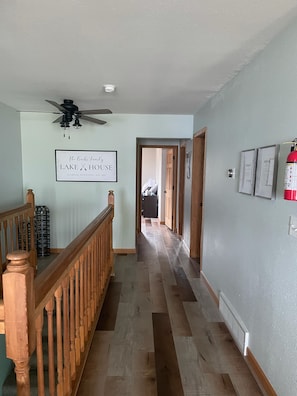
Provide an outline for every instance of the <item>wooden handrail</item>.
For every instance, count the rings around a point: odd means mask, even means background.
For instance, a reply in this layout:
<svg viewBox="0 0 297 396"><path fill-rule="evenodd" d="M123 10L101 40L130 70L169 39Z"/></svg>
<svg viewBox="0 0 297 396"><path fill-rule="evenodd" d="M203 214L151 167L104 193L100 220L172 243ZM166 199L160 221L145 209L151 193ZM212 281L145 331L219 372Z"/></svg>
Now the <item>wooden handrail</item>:
<svg viewBox="0 0 297 396"><path fill-rule="evenodd" d="M0 304L0 320L2 315L4 319L3 331L6 335L7 356L14 361L18 396L30 396L30 382L29 373L30 357L35 350L37 365L38 394L43 395L48 392L52 395L75 395L77 391L84 366L113 269L112 228L112 222L114 214L114 196L111 190L108 197L108 206L66 247L48 267L34 278L34 271L28 262L29 253L25 251L10 252L7 257L9 261L7 269L3 275L3 286L4 304ZM48 354L48 367L44 367L44 353ZM45 353L43 342L45 334L47 334L47 344ZM48 383L47 391L44 383ZM18 303L20 295L22 302ZM48 374L48 381L44 379Z"/></svg>
<svg viewBox="0 0 297 396"><path fill-rule="evenodd" d="M9 217L24 213L25 212L30 209L31 209L31 205L30 203L26 203L16 208L11 209L0 213L0 222L2 222L9 218Z"/></svg>

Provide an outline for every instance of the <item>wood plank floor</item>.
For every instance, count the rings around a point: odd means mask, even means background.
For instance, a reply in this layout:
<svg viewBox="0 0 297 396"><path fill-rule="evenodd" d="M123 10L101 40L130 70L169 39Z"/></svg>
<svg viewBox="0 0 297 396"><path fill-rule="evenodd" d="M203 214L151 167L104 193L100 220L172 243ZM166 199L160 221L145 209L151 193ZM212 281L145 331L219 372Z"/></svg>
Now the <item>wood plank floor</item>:
<svg viewBox="0 0 297 396"><path fill-rule="evenodd" d="M217 307L210 296L204 283L200 280L198 263L188 258L181 241L169 230L154 219L146 219L142 224L142 233L138 240L137 255L117 255L115 262L115 276L111 282L97 327L89 356L77 396L168 396L252 396L263 395L220 317Z"/></svg>

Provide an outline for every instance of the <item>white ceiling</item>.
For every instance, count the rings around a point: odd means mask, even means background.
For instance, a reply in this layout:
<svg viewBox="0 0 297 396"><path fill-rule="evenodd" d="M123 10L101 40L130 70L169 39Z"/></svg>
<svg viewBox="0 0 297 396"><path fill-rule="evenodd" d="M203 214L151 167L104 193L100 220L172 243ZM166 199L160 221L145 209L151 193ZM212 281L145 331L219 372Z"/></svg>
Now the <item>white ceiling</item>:
<svg viewBox="0 0 297 396"><path fill-rule="evenodd" d="M80 109L109 108L115 113L166 114L193 114L265 46L277 34L297 15L297 0L109 0L0 0L0 101L21 111L38 111L51 112L55 110L44 99L49 99L61 103L64 98L73 99ZM105 94L102 87L107 83L116 84L116 91L112 94Z"/></svg>

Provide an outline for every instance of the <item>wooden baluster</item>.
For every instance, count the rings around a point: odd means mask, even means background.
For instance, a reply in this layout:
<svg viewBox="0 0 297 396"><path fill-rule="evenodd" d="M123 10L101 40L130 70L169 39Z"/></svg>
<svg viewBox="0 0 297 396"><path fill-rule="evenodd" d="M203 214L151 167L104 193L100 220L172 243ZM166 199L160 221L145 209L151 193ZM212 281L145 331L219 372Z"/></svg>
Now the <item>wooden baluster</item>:
<svg viewBox="0 0 297 396"><path fill-rule="evenodd" d="M101 233L100 238L100 243L101 247L100 252L100 260L102 264L102 290L104 289L105 279L105 248L104 235L105 234Z"/></svg>
<svg viewBox="0 0 297 396"><path fill-rule="evenodd" d="M101 300L102 288L101 276L102 270L102 263L100 257L100 237L101 236L97 235L97 253L98 271L98 298L100 298Z"/></svg>
<svg viewBox="0 0 297 396"><path fill-rule="evenodd" d="M85 334L84 343L84 349L87 340L88 332L88 317L87 304L88 306L87 299L87 283L88 279L87 274L87 262L86 253L84 250L83 257L83 270L84 274L83 293L83 307L84 317L83 321L84 327L84 336Z"/></svg>
<svg viewBox="0 0 297 396"><path fill-rule="evenodd" d="M9 252L14 252L12 251L18 250L14 248L14 234L13 229L14 223L12 218L9 218L8 222L8 226L10 235L9 236Z"/></svg>
<svg viewBox="0 0 297 396"><path fill-rule="evenodd" d="M98 248L98 241L97 243L98 237L97 233L94 240L93 248L94 262L94 289L95 307L95 311L97 310L98 306L98 294L99 286L98 281L99 277L98 276L98 272L100 264L98 260L98 251L97 246Z"/></svg>
<svg viewBox="0 0 297 396"><path fill-rule="evenodd" d="M3 223L4 235L4 245L5 257L7 256L8 252L8 234L7 225L7 221L6 219Z"/></svg>
<svg viewBox="0 0 297 396"><path fill-rule="evenodd" d="M50 396L54 396L55 394L55 371L54 350L54 330L53 318L54 304L54 300L52 297L46 305L45 308L47 312L48 330L48 365L49 387L49 392Z"/></svg>
<svg viewBox="0 0 297 396"><path fill-rule="evenodd" d="M85 290L85 295L84 299L85 309L85 316L86 334L87 337L88 333L90 324L89 309L90 302L89 299L89 263L88 246L87 249L85 251L85 274L86 272L85 281L85 286L84 284ZM86 337L85 342L87 339Z"/></svg>
<svg viewBox="0 0 297 396"><path fill-rule="evenodd" d="M97 269L97 279L98 285L97 294L97 298L99 298L101 294L101 269L100 252L100 237L98 233L97 232L96 243L96 260L98 268Z"/></svg>
<svg viewBox="0 0 297 396"><path fill-rule="evenodd" d="M23 243L23 236L21 227L21 223L18 216L17 215L14 219L15 228L16 240L16 245L19 246L15 249L26 250Z"/></svg>
<svg viewBox="0 0 297 396"><path fill-rule="evenodd" d="M104 281L104 263L102 258L103 248L102 235L100 235L99 238L99 253L100 271L100 292L101 296L102 296Z"/></svg>
<svg viewBox="0 0 297 396"><path fill-rule="evenodd" d="M25 250L30 251L29 240L29 232L28 219L26 215L23 219L23 216L21 216L22 218L21 225L22 223L22 232L24 233L25 239L22 243L25 244Z"/></svg>
<svg viewBox="0 0 297 396"><path fill-rule="evenodd" d="M109 226L110 226L108 222L106 225L105 240L105 256L106 268L107 274L109 273L110 265L110 259L111 255L110 246Z"/></svg>
<svg viewBox="0 0 297 396"><path fill-rule="evenodd" d="M78 259L75 264L75 347L76 365L79 366L80 364L80 355L81 357L80 350L80 319L80 264Z"/></svg>
<svg viewBox="0 0 297 396"><path fill-rule="evenodd" d="M97 306L99 305L100 289L101 291L100 282L100 266L101 264L99 258L99 247L98 245L99 241L98 237L98 233L96 234L95 249L95 254L96 272L96 285L95 283L96 291L96 296Z"/></svg>
<svg viewBox="0 0 297 396"><path fill-rule="evenodd" d="M84 269L84 264L83 257L81 254L80 259L80 286L79 288L80 292L80 296L79 300L80 306L79 312L80 318L79 316L80 324L80 350L82 354L84 351L85 330L84 323L84 274L85 276Z"/></svg>
<svg viewBox="0 0 297 396"><path fill-rule="evenodd" d="M71 386L70 381L70 343L69 320L69 279L70 278L66 277L63 282L63 338L63 342L64 364L64 392L66 395L70 394L70 390Z"/></svg>
<svg viewBox="0 0 297 396"><path fill-rule="evenodd" d="M101 267L100 259L99 250L100 252L99 241L99 236L97 232L96 234L95 248L96 256L96 289L97 299L99 298L101 289L100 280L100 265Z"/></svg>
<svg viewBox="0 0 297 396"><path fill-rule="evenodd" d="M43 312L37 316L35 323L36 329L36 344L37 364L37 368L38 390L38 396L44 396L45 394L44 379L44 369L43 348L42 340L43 318Z"/></svg>
<svg viewBox="0 0 297 396"><path fill-rule="evenodd" d="M32 353L35 348L35 339L34 316L35 303L33 283L34 285L34 273L28 261L29 253L25 251L16 251L8 254L6 259L10 261L3 276L3 298L5 306L5 313L6 353L7 357L14 360L17 385L17 394L21 396L30 395L29 361ZM20 300L19 296L24 296Z"/></svg>
<svg viewBox="0 0 297 396"><path fill-rule="evenodd" d="M92 245L92 297L93 307L92 318L94 318L96 311L97 307L96 290L96 269L97 265L96 256L96 252L95 248L96 244L95 242L95 238L93 238Z"/></svg>
<svg viewBox="0 0 297 396"><path fill-rule="evenodd" d="M109 267L111 270L111 275L113 276L115 275L114 270L114 260L113 243L113 226L112 219L113 221L112 217L108 225L109 246Z"/></svg>
<svg viewBox="0 0 297 396"><path fill-rule="evenodd" d="M62 332L62 287L58 287L58 288L55 293L56 303L56 318L57 346L57 383L57 395L59 396L63 396L64 394L63 370L63 346L62 337L63 339Z"/></svg>
<svg viewBox="0 0 297 396"><path fill-rule="evenodd" d="M29 251L29 249L27 243L27 233L26 229L25 220L22 214L20 216L15 218L16 229L17 231L17 236L16 243L19 244L19 249Z"/></svg>
<svg viewBox="0 0 297 396"><path fill-rule="evenodd" d="M102 235L101 238L102 251L101 252L101 257L103 272L103 282L102 286L104 290L105 287L106 277L106 269L105 254L106 248L105 244L104 235Z"/></svg>
<svg viewBox="0 0 297 396"><path fill-rule="evenodd" d="M94 235L91 242L91 296L92 306L91 304L92 310L92 323L93 321L95 316L97 304L96 306L96 298L96 270L95 251L95 235Z"/></svg>
<svg viewBox="0 0 297 396"><path fill-rule="evenodd" d="M107 253L106 239L106 235L103 234L102 237L102 258L104 274L104 283L103 287L105 287L106 279L107 267L106 256L107 258L106 251Z"/></svg>
<svg viewBox="0 0 297 396"><path fill-rule="evenodd" d="M35 226L34 222L35 208L35 199L34 194L32 189L28 189L27 191L26 198L26 202L31 204L32 208L29 215L30 223L30 237L31 245L29 251L30 249L30 262L36 274L37 264L37 253L35 243L35 234L34 230Z"/></svg>
<svg viewBox="0 0 297 396"><path fill-rule="evenodd" d="M70 363L71 379L73 380L75 377L76 368L75 347L75 268L73 267L70 272Z"/></svg>
<svg viewBox="0 0 297 396"><path fill-rule="evenodd" d="M109 273L109 268L110 262L109 258L110 256L109 239L109 233L108 224L106 224L105 229L105 234L104 239L105 239L104 243L105 247L104 255L105 255L104 259L105 265L105 277L106 279Z"/></svg>
<svg viewBox="0 0 297 396"><path fill-rule="evenodd" d="M87 308L88 328L88 332L89 332L91 328L92 318L92 305L91 286L91 269L92 265L91 256L91 248L90 244L89 244L86 251L87 263Z"/></svg>
<svg viewBox="0 0 297 396"><path fill-rule="evenodd" d="M90 330L93 321L94 307L94 302L93 297L94 299L93 290L93 264L94 266L92 248L93 244L91 240L90 242L89 249L89 261L90 265L89 272L89 284L90 292L89 290L90 302Z"/></svg>

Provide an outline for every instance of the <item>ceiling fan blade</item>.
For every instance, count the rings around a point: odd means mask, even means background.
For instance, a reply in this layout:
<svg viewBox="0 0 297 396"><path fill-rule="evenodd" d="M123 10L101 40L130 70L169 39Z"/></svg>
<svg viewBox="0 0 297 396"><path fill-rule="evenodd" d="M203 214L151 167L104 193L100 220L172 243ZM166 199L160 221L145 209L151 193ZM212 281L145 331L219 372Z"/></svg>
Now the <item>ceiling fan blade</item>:
<svg viewBox="0 0 297 396"><path fill-rule="evenodd" d="M95 110L79 110L79 113L84 114L111 114L112 112L111 110L107 109L99 109Z"/></svg>
<svg viewBox="0 0 297 396"><path fill-rule="evenodd" d="M54 101L50 100L44 100L46 101L60 110L61 112L65 112L65 108Z"/></svg>
<svg viewBox="0 0 297 396"><path fill-rule="evenodd" d="M62 116L58 117L55 121L54 119L53 123L60 123L62 121L63 117L64 116Z"/></svg>
<svg viewBox="0 0 297 396"><path fill-rule="evenodd" d="M106 124L106 121L101 120L86 116L82 114L80 117L81 119L91 122L96 123L101 125Z"/></svg>

